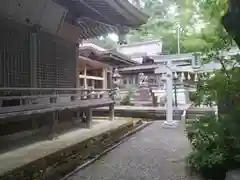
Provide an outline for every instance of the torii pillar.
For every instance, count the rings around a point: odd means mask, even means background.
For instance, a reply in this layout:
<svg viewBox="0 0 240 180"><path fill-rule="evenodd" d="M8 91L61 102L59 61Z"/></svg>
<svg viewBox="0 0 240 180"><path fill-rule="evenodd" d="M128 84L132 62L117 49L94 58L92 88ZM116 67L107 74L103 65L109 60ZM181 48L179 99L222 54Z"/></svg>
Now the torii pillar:
<svg viewBox="0 0 240 180"><path fill-rule="evenodd" d="M166 75L162 77L162 81L163 79L166 83L166 90L167 98L166 115L166 119L163 124L164 127L169 128L174 128L178 125L179 121L173 120L173 114L174 110L173 105L173 73L171 69L172 65L172 63L170 60L167 65L163 68L160 67L155 70L155 73L158 74L162 73L166 73Z"/></svg>

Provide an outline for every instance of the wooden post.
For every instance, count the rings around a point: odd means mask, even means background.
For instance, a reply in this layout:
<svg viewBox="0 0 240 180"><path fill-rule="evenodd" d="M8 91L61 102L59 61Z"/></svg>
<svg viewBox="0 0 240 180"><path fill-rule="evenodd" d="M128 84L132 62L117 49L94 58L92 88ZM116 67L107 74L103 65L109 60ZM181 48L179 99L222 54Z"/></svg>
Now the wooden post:
<svg viewBox="0 0 240 180"><path fill-rule="evenodd" d="M109 107L109 119L110 121L114 120L114 104L110 104Z"/></svg>
<svg viewBox="0 0 240 180"><path fill-rule="evenodd" d="M80 118L80 114L81 114L78 110L77 112L76 110L75 115L76 120L79 120Z"/></svg>
<svg viewBox="0 0 240 180"><path fill-rule="evenodd" d="M36 118L33 118L31 122L32 122L32 129L33 131L32 136L35 136L36 134L35 130L38 128L38 123Z"/></svg>
<svg viewBox="0 0 240 180"><path fill-rule="evenodd" d="M81 114L79 110L78 110L74 112L74 116L72 122L74 126L77 125L79 125L79 122L81 122L80 118Z"/></svg>
<svg viewBox="0 0 240 180"><path fill-rule="evenodd" d="M20 100L21 104L21 105L25 105L29 104L29 99L27 98L22 99Z"/></svg>
<svg viewBox="0 0 240 180"><path fill-rule="evenodd" d="M88 108L86 112L86 128L89 128L89 130L92 126L92 109L90 108Z"/></svg>
<svg viewBox="0 0 240 180"><path fill-rule="evenodd" d="M92 80L92 89L95 89L95 80Z"/></svg>
<svg viewBox="0 0 240 180"><path fill-rule="evenodd" d="M87 77L86 79L87 73L87 69L85 65L84 70L84 88L87 89Z"/></svg>
<svg viewBox="0 0 240 180"><path fill-rule="evenodd" d="M103 89L107 89L107 70L108 69L104 68L102 70L102 78L103 76L102 87Z"/></svg>
<svg viewBox="0 0 240 180"><path fill-rule="evenodd" d="M80 86L80 80L79 76L80 72L79 71L79 67L81 59L79 59L79 44L77 44L76 49L76 88L79 88Z"/></svg>
<svg viewBox="0 0 240 180"><path fill-rule="evenodd" d="M75 95L74 95L70 97L71 101L76 101L77 100L77 96Z"/></svg>
<svg viewBox="0 0 240 180"><path fill-rule="evenodd" d="M108 87L106 88L112 89L113 87L113 79L112 78L113 70L112 67L109 71L108 69L108 81L109 79L108 83Z"/></svg>
<svg viewBox="0 0 240 180"><path fill-rule="evenodd" d="M52 124L51 137L54 138L56 136L58 127L59 119L59 112L55 111L52 113Z"/></svg>

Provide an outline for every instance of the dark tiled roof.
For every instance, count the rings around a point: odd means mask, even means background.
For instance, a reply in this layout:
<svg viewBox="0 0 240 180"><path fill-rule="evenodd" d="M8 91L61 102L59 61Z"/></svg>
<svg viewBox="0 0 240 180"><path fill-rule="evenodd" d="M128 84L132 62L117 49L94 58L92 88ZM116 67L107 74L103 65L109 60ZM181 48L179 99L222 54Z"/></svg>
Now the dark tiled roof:
<svg viewBox="0 0 240 180"><path fill-rule="evenodd" d="M82 30L80 34L80 39L87 39L106 34L114 32L118 33L121 31L127 32L130 28L138 28L140 25L145 24L148 19L148 16L140 11L131 4L126 0L122 1L122 0L66 0L53 0L57 3L67 8L68 12L66 19L70 23L79 26Z"/></svg>
<svg viewBox="0 0 240 180"><path fill-rule="evenodd" d="M138 62L134 61L129 57L123 54L118 52L115 50L98 51L98 50L93 47L89 46L84 46L86 47L80 47L80 53L85 50L89 51L89 50L95 53L101 58L108 57L124 62L129 65L129 64L131 65L135 65L139 64Z"/></svg>

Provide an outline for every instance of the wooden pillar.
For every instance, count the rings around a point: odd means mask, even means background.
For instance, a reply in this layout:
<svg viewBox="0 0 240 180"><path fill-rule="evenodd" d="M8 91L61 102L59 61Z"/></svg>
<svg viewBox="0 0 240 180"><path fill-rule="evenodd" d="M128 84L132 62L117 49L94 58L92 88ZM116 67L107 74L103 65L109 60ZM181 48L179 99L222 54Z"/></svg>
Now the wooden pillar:
<svg viewBox="0 0 240 180"><path fill-rule="evenodd" d="M77 120L80 119L80 114L82 114L78 111L75 112L76 114L75 113L76 117Z"/></svg>
<svg viewBox="0 0 240 180"><path fill-rule="evenodd" d="M103 76L102 87L103 89L107 89L107 70L108 69L104 68L102 70L102 78Z"/></svg>
<svg viewBox="0 0 240 180"><path fill-rule="evenodd" d="M127 75L126 78L126 87L129 87L129 75Z"/></svg>
<svg viewBox="0 0 240 180"><path fill-rule="evenodd" d="M133 83L134 87L137 87L137 76L135 75L133 75Z"/></svg>
<svg viewBox="0 0 240 180"><path fill-rule="evenodd" d="M114 104L110 104L109 107L109 119L110 121L114 120Z"/></svg>
<svg viewBox="0 0 240 180"><path fill-rule="evenodd" d="M92 80L92 88L95 89L95 80Z"/></svg>
<svg viewBox="0 0 240 180"><path fill-rule="evenodd" d="M80 72L79 71L79 66L81 58L80 60L79 57L79 47L77 47L76 50L76 88L80 88L80 80L79 76Z"/></svg>
<svg viewBox="0 0 240 180"><path fill-rule="evenodd" d="M108 85L111 90L114 86L113 85L113 80L112 76L113 74L112 69L108 71L108 81L109 79L108 83L110 83Z"/></svg>
<svg viewBox="0 0 240 180"><path fill-rule="evenodd" d="M87 77L86 79L87 73L87 69L85 65L84 70L84 88L87 89Z"/></svg>
<svg viewBox="0 0 240 180"><path fill-rule="evenodd" d="M89 130L92 126L92 109L90 108L88 108L86 112L86 128L89 128Z"/></svg>

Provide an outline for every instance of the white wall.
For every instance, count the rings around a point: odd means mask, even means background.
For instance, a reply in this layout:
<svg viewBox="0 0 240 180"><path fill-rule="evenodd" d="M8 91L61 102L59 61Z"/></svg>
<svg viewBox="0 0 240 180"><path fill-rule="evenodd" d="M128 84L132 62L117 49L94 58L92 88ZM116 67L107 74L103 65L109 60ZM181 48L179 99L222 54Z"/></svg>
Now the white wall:
<svg viewBox="0 0 240 180"><path fill-rule="evenodd" d="M119 52L127 55L135 57L135 58L145 56L143 55L147 55L149 56L157 54L162 53L162 42L158 41L153 41L151 42L146 42L134 44L120 46L118 49Z"/></svg>
<svg viewBox="0 0 240 180"><path fill-rule="evenodd" d="M186 90L184 89L177 89L177 100L179 105L181 105L188 104L189 102L189 96ZM158 103L160 100L160 98L165 96L166 92L165 90L153 90L154 94L158 97ZM175 100L175 94L174 94L175 92L173 91L173 100Z"/></svg>

